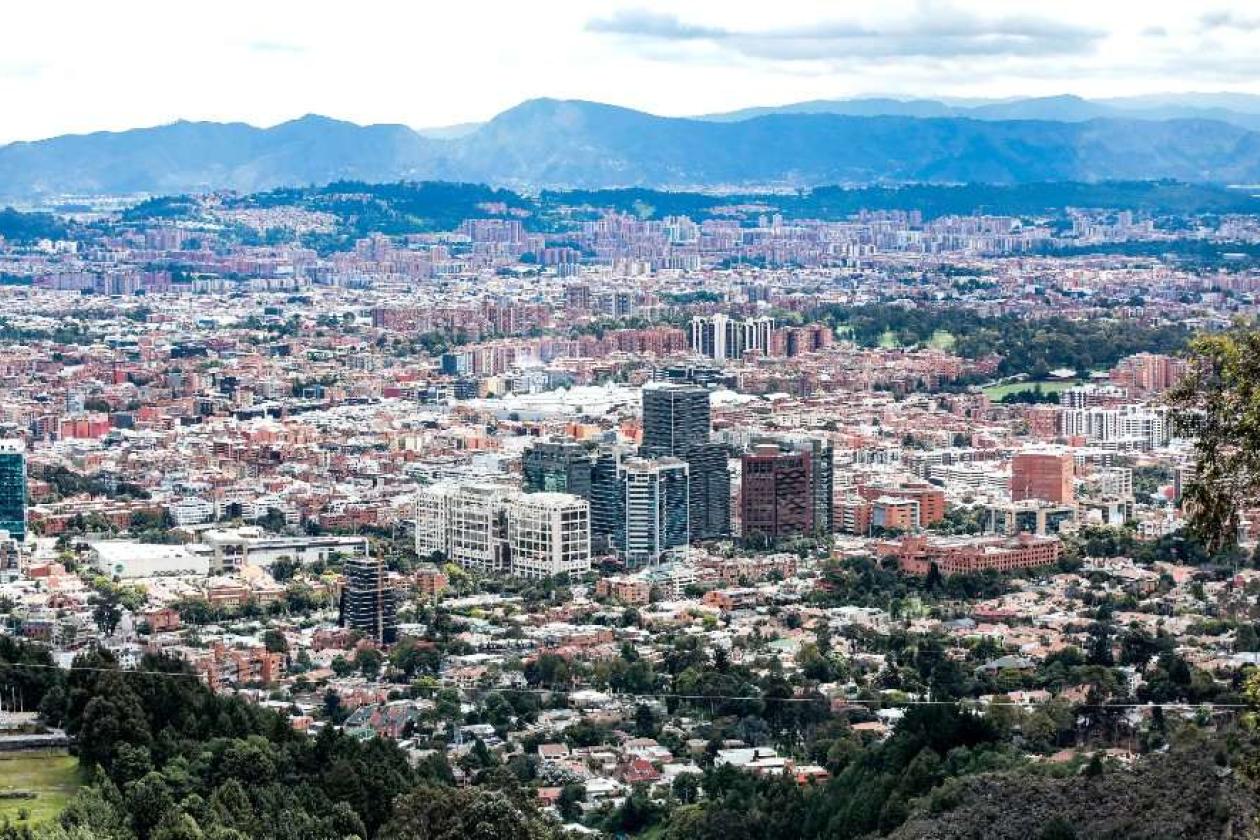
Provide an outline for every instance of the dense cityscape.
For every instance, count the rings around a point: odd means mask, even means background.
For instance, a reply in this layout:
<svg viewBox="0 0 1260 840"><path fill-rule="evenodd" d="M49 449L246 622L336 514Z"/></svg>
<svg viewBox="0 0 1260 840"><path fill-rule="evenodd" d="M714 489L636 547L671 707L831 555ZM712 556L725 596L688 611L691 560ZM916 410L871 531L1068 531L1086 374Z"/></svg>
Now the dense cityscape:
<svg viewBox="0 0 1260 840"><path fill-rule="evenodd" d="M648 218L584 203L544 230L528 212L490 201L449 230L335 240L346 219L293 202L215 194L63 216L10 213L1 247L0 548L6 660L71 668L69 686L16 667L4 700L8 737L73 751L107 772L138 836L186 837L164 811L198 819L159 764L163 732L121 723L156 688L117 683L105 709L75 698L76 667L194 679L215 695L236 698L314 743L390 744L390 758L429 783L508 792L519 831L716 836L729 817L722 796L772 797L857 786L869 802L826 814L839 832L930 836L939 781L1005 767L1056 779L1165 751L1184 729L1229 725L1257 656L1257 508L1243 510L1231 548L1211 550L1187 529L1183 492L1196 473L1194 443L1179 432L1167 395L1186 375L1188 338L1255 314L1260 276L1235 249L1258 242L1253 216L1177 217L1103 208L1021 217L862 210L838 222L786 218L768 206L724 207L718 219ZM246 836L406 836L378 810L307 808L298 835L261 821ZM1141 246L1195 240L1220 252L1205 262L1144 255ZM913 782L872 776L863 756L908 763ZM200 805L218 815L240 787ZM99 813L61 821L99 831Z"/></svg>
<svg viewBox="0 0 1260 840"><path fill-rule="evenodd" d="M1243 840L1260 834L1260 15L1243 2L1111 4L1017 0L783 1L772 5L668 0L392 2L44 3L6 5L0 27L0 711L0 840Z"/></svg>

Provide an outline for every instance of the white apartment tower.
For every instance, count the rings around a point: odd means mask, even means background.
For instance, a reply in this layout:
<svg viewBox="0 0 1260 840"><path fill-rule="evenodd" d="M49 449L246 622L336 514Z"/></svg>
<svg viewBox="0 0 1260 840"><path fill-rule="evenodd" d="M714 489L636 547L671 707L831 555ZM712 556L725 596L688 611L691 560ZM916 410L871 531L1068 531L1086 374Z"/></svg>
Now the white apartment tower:
<svg viewBox="0 0 1260 840"><path fill-rule="evenodd" d="M416 499L416 552L423 558L437 553L461 567L480 574L513 574L531 578L587 571L590 567L590 506L584 498L564 493L525 493L493 484L457 484L445 482L421 488Z"/></svg>
<svg viewBox="0 0 1260 840"><path fill-rule="evenodd" d="M570 494L545 492L526 494L512 499L508 507L507 523L512 573L517 576L533 579L545 578L562 573L581 573L589 570L591 554L590 507L586 500Z"/></svg>

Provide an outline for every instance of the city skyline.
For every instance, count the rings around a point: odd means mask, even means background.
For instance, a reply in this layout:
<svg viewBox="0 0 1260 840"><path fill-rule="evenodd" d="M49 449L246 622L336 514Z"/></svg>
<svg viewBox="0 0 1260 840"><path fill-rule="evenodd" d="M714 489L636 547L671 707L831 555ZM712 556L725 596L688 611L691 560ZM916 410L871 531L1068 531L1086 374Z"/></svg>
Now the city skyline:
<svg viewBox="0 0 1260 840"><path fill-rule="evenodd" d="M1074 1L1052 17L1031 3L935 2L833 5L798 2L734 10L712 3L607 2L550 4L548 15L518 4L475 2L410 10L369 3L352 19L333 4L220 4L212 14L187 8L174 13L153 4L134 4L130 25L118 26L117 9L70 0L9 10L11 23L0 36L0 92L9 107L0 142L164 124L181 119L244 122L267 127L312 112L364 124L393 122L424 129L480 121L523 101L541 96L599 100L671 117L811 100L868 96L994 98L1071 94L1089 97L1216 91L1260 93L1251 43L1260 21L1243 3L1219 3L1193 8L1166 2L1145 4L1139 17L1126 5L1100 7Z"/></svg>

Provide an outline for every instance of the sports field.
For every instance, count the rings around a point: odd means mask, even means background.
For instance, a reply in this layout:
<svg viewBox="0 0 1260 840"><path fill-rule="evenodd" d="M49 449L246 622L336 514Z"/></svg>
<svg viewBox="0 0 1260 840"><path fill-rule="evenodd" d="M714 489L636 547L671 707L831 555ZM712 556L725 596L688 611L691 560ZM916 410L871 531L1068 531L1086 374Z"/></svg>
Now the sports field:
<svg viewBox="0 0 1260 840"><path fill-rule="evenodd" d="M1022 391L1032 390L1039 384L1043 393L1051 394L1060 392L1081 383L1073 380L1047 380L1045 381L1024 381L1008 383L986 387L982 391L992 400L999 400L1005 395Z"/></svg>
<svg viewBox="0 0 1260 840"><path fill-rule="evenodd" d="M0 754L0 817L6 817L14 825L33 825L56 817L74 794L80 784L78 759L61 750L52 752ZM35 797L13 797L14 792L31 792ZM29 818L25 822L20 819L24 811Z"/></svg>

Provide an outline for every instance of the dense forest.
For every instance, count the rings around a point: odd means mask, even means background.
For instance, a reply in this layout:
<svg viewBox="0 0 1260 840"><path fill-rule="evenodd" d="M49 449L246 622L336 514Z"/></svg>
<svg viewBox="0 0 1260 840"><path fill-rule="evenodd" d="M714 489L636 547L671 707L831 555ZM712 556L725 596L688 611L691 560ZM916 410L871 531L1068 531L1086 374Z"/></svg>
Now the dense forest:
<svg viewBox="0 0 1260 840"><path fill-rule="evenodd" d="M0 213L0 238L21 244L26 244L42 239L57 239L66 237L67 226L54 215L47 213L32 213L20 212L12 208L1 208Z"/></svg>
<svg viewBox="0 0 1260 840"><path fill-rule="evenodd" d="M875 347L886 333L891 333L901 346L926 345L938 331L946 331L956 339L952 351L971 359L1000 354L999 376L1024 374L1036 380L1061 367L1083 372L1110 367L1122 358L1140 352L1175 353L1186 347L1192 334L1188 327L1172 324L1150 326L1119 319L1096 318L1080 322L1057 316L1029 320L1013 316L986 316L961 308L927 308L915 309L886 305L872 305L857 307L830 306L819 311L815 316L832 325L846 328L852 339L862 346Z"/></svg>
<svg viewBox="0 0 1260 840"><path fill-rule="evenodd" d="M358 741L329 726L313 738L294 730L285 716L234 697L215 695L178 660L147 655L138 670L124 672L107 653L83 653L68 674L53 668L47 652L0 636L0 674L49 724L63 726L76 740L76 750L88 780L55 824L34 828L7 826L0 833L5 838L144 840L242 840L247 837L310 840L381 837L522 837L547 835L529 796L522 795L514 781L490 772L471 790L457 791L441 751L414 767L394 742L377 739Z"/></svg>

